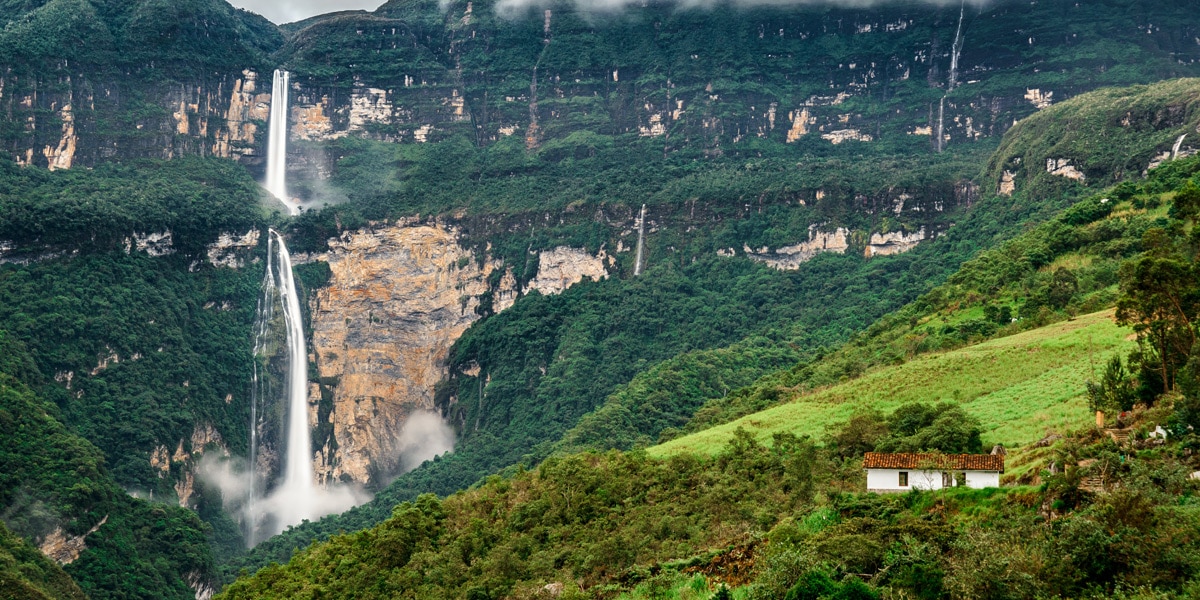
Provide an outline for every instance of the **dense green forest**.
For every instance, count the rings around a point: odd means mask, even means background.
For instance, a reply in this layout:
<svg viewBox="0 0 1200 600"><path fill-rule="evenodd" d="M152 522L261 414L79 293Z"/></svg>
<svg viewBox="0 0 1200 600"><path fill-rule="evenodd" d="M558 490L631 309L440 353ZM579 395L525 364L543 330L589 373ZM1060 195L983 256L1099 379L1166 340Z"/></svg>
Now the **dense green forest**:
<svg viewBox="0 0 1200 600"><path fill-rule="evenodd" d="M978 491L915 492L891 497L860 493L862 452L872 450L978 451L980 423L952 406L906 405L887 416L864 413L812 440L779 433L767 446L741 431L711 459L683 453L656 459L643 452L555 455L530 472L522 468L442 501L428 495L397 507L389 520L370 530L335 538L229 587L224 597L314 597L325 594L387 597L539 597L549 584L566 596L707 597L725 583L740 598L874 597L902 593L915 597L1190 597L1200 555L1191 451L1197 414L1188 336L1194 335L1197 251L1191 222L1200 215L1200 159L1188 159L1156 169L1146 181L1124 184L1080 201L1062 214L964 265L948 282L881 322L843 350L797 369L811 373L831 372L853 358L875 357L877 365L902 363L912 356L1036 328L1090 310L1116 305L1118 321L1133 326L1139 348L1097 383L1075 382L1081 394L1087 388L1094 408L1114 413L1133 408L1121 443L1090 427L1020 449L1009 459L1024 486ZM1146 436L1158 424L1172 432L1166 443ZM1129 397L1129 406L1109 402Z"/></svg>
<svg viewBox="0 0 1200 600"><path fill-rule="evenodd" d="M754 555L756 570L722 580L743 597L869 597L886 587L919 596L985 595L968 569L996 523L1013 519L1012 540L1038 559L1059 550L1037 506L1048 504L1088 537L1095 564L995 566L998 573L1021 572L1015 595L1099 595L1141 586L1176 593L1192 562L1119 563L1094 528L1140 540L1176 535L1169 523L1193 518L1179 461L1200 406L1193 318L1192 161L1171 162L1140 179L1147 165L1200 123L1196 79L1081 95L1089 90L1199 74L1191 7L1137 0L948 6L911 2L852 8L709 7L697 11L655 1L620 13L592 13L564 1L512 12L496 1L391 1L374 13L341 13L281 28L218 0L0 0L0 144L16 160L0 162L0 429L0 588L11 582L29 597L188 598L337 534L382 526L306 551L292 568L273 566L229 592L493 597L537 595L544 583L564 582L563 594L709 597L712 563ZM454 345L436 401L459 435L457 450L399 477L364 507L290 530L244 556L238 525L194 467L204 452L248 455L253 321L262 273L261 248L243 248L240 269L216 268L205 253L218 236L273 226L286 231L292 251L318 253L347 231L416 216L453 225L479 260L498 259L523 285L536 275L536 252L565 245L616 257L610 278L550 296L531 293L497 315L485 293L478 322ZM1110 411L1157 403L1156 420L1184 439L1117 474L1156 521L1105 521L1115 508L1078 490L1070 472L1042 487L947 498L872 499L855 496L858 454L868 448L978 449L969 426L957 445L930 442L934 425L971 420L940 404L861 416L855 424L880 435L865 441L832 427L820 441L784 436L765 446L741 435L715 458L653 458L639 449L711 428L885 366L1073 318L1114 304L1141 338L1088 387L1093 407ZM274 67L293 71L295 115L320 107L333 130L292 145L291 191L315 208L291 221L273 214L253 178L266 151L261 108ZM782 273L749 259L846 227L850 247ZM87 545L61 572L32 556L32 546L59 534ZM866 258L870 234L921 233L931 238L906 255ZM353 576L331 570L324 588L291 589L302 566L319 576L334 553L363 559ZM633 219L643 204L649 213L647 270L633 277ZM1112 455L1084 433L1053 449L1075 460ZM1048 159L1078 169L1080 181L1048 173ZM322 285L323 264L299 270L306 287ZM860 562L838 562L829 548L861 548ZM1015 195L993 193L1010 177Z"/></svg>
<svg viewBox="0 0 1200 600"><path fill-rule="evenodd" d="M44 540L58 529L66 538L86 537L82 552L65 569L91 598L189 598L212 581L217 555L237 553L242 545L236 524L221 511L220 497L198 484L186 510L177 506L175 479L186 465L171 461L166 474L151 465L151 450L189 440L200 423L214 426L218 445L243 454L247 445L251 331L261 269L218 269L206 264L206 246L224 231L245 231L266 222L258 188L242 169L225 161L185 159L168 162L154 161L56 173L7 165L0 178L0 237L6 241L0 272L0 334L3 344L4 461L0 498L7 527L29 540ZM170 232L167 242L141 248L139 235ZM161 500L153 503L131 497L131 493Z"/></svg>
<svg viewBox="0 0 1200 600"><path fill-rule="evenodd" d="M4 521L9 529L27 539L44 539L56 531L63 539L86 536L86 545L64 569L90 598L195 598L188 582L209 585L215 564L208 536L210 529L191 510L133 498L112 479L101 450L63 425L58 407L35 394L33 385L44 389L46 381L22 343L0 330L0 346L4 358L0 373L0 433L5 441L0 447L0 503L6 507ZM51 597L81 596L73 585L54 575L57 571L30 559L27 552L18 545L10 547L19 568L38 587L45 585Z"/></svg>
<svg viewBox="0 0 1200 600"><path fill-rule="evenodd" d="M1095 310L1110 301L1116 263L1081 271L1067 300L1043 298L1052 278L1040 272L1045 257L1020 262L986 253L955 275L960 266L982 250L1042 223L1022 240L1055 240L1046 230L1056 222L1071 227L1103 217L1108 206L1086 184L1032 171L1013 197L989 195L954 212L955 226L904 255L866 259L854 248L845 255L822 254L795 272L778 273L730 259L715 261L707 237L724 235L722 227L677 234L668 227L650 238L650 268L642 277L576 286L560 296L528 296L508 310L471 328L456 345L441 401L453 399L452 418L461 435L456 451L397 479L371 503L338 517L299 527L259 546L247 557L234 562L231 571L287 559L293 550L338 532L362 529L387 517L392 506L425 492L452 493L491 473L522 463L530 466L556 450L629 449L715 425L790 399L797 391L825 385L918 352L945 349L1063 317L1068 311ZM1102 122L1148 149L1162 147L1200 121L1195 111L1195 79L1138 89L1087 95L1048 109L1020 123L1009 136L1056 136L1080 123ZM1000 323L1001 302L994 303L995 315L985 318L980 300L964 303L963 298L990 294L989 284L964 281L976 264L998 261L1014 266L1008 303L1009 318L1034 316L1015 327ZM1146 105L1177 116L1138 134L1121 133L1120 116L1145 99ZM761 224L778 231L785 211L809 211L820 207L783 206L727 222L730 234L749 233ZM1084 156L1094 147L1094 138L1067 137L1059 145L1029 151L1024 160L1036 165L1049 155ZM1091 182L1100 187L1128 171L1128 157L1115 151L1093 161ZM1177 185L1190 163L1176 163L1157 169L1150 181L1159 187ZM297 233L321 220L343 220L359 203L302 219ZM963 310L921 327L909 324L961 306ZM848 214L858 193L830 203ZM513 234L511 243L523 254L531 239ZM724 189L740 186L742 174L729 174ZM1101 243L1126 234L1122 229L1099 234ZM724 302L693 308L699 298L721 298ZM1138 247L1129 243L1110 260L1120 260ZM876 180L847 177L844 181L869 186ZM498 232L488 240L503 249L505 236ZM1088 199L1060 216L1054 215L1082 197ZM480 383L489 379L484 400L480 402ZM964 286L983 287L980 291L958 292ZM462 373L478 365L478 377Z"/></svg>

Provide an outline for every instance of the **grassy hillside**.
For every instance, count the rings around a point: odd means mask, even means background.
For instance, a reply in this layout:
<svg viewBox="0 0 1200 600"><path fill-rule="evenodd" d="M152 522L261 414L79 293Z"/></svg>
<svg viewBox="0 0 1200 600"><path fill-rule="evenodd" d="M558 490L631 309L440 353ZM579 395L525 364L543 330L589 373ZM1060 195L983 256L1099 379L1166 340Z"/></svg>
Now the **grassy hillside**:
<svg viewBox="0 0 1200 600"><path fill-rule="evenodd" d="M1111 356L1134 348L1131 329L1116 326L1112 309L953 351L922 356L901 365L876 368L853 380L805 393L788 403L647 449L650 456L663 457L684 453L715 454L729 442L740 428L766 444L775 433L785 432L817 438L834 425L848 420L857 411L873 409L889 413L902 404L951 402L960 405L984 424L983 443L1020 447L1043 438L1048 432L1074 430L1095 419L1087 407L1085 381L1096 378Z"/></svg>

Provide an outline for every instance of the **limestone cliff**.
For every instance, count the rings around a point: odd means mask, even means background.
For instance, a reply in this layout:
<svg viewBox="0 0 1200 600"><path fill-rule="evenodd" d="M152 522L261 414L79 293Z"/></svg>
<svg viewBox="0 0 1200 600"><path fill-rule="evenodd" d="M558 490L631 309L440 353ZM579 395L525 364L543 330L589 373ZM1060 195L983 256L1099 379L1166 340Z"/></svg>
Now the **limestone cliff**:
<svg viewBox="0 0 1200 600"><path fill-rule="evenodd" d="M487 291L486 278L497 265L486 261L481 265L469 252L458 245L455 230L439 225L401 225L348 233L330 244L328 252L318 258L328 263L332 274L329 285L311 299L312 344L321 379L333 388L334 404L330 418L337 447L336 457L324 457L329 470L321 477L369 483L400 466L396 439L409 413L433 408L433 388L444 374L441 365L453 343L477 318L478 297Z"/></svg>
<svg viewBox="0 0 1200 600"><path fill-rule="evenodd" d="M459 232L452 225L411 221L349 232L330 242L328 252L306 258L327 262L331 275L328 285L315 293L310 300L312 350L321 384L312 391L314 406L323 390L332 397L332 410L327 414L332 438L316 442L322 448L317 459L320 479L373 484L401 468L403 462L398 437L411 413L433 410L435 385L446 376L445 363L451 346L480 315L476 311L485 292L493 292L493 310L509 308L518 296L517 281L506 267L496 289L489 289L489 275L504 266L490 257L481 257L459 244ZM605 253L594 257L585 251L562 247L542 253L538 277L525 289L557 294L585 278L599 279L607 277ZM315 410L310 414L314 427L320 412Z"/></svg>
<svg viewBox="0 0 1200 600"><path fill-rule="evenodd" d="M849 230L845 228L838 228L832 232L820 232L814 227L810 229L808 240L794 245L782 247L772 251L768 248L763 248L756 251L747 247L743 249L750 259L764 263L774 268L782 270L792 270L797 269L804 263L823 252L845 253L849 246Z"/></svg>
<svg viewBox="0 0 1200 600"><path fill-rule="evenodd" d="M878 256L889 256L903 253L915 248L918 244L926 239L926 231L922 229L916 232L909 234L902 232L876 233L872 234L865 250L865 256L869 257Z"/></svg>
<svg viewBox="0 0 1200 600"><path fill-rule="evenodd" d="M608 274L604 262L609 258L606 252L602 249L597 256L592 256L584 250L566 247L558 247L539 255L539 267L536 277L528 284L528 289L535 289L544 294L558 294L586 278L596 281L606 278Z"/></svg>

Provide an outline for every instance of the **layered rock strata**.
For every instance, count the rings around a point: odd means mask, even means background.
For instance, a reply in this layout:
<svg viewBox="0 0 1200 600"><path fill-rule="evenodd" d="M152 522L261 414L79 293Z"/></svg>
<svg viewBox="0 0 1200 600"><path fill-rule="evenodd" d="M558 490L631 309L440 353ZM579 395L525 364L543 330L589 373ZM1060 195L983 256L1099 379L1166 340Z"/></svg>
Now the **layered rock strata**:
<svg viewBox="0 0 1200 600"><path fill-rule="evenodd" d="M434 386L446 376L445 363L452 345L480 316L476 311L484 294L492 291L495 311L510 307L519 293L512 272L506 269L497 289L489 289L489 275L503 267L498 260L478 257L458 243L458 230L442 224L409 222L349 232L330 243L328 252L308 259L326 261L332 274L327 286L316 293L310 301L312 346L322 386L332 395L333 406L328 418L333 439L317 442L325 446L316 459L320 479L373 484L402 467L398 437L410 414L434 409ZM584 279L606 278L605 255L593 256L582 250L558 247L539 256L539 276L526 289L555 294ZM314 388L312 402L316 404L320 388Z"/></svg>

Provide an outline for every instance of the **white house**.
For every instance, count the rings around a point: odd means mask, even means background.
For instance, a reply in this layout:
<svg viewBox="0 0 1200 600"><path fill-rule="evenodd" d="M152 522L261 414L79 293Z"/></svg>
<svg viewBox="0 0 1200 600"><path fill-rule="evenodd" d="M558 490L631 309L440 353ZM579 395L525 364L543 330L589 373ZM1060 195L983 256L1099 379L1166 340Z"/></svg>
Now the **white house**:
<svg viewBox="0 0 1200 600"><path fill-rule="evenodd" d="M924 490L935 490L958 485L957 473L965 474L965 486L972 488L1000 487L1000 475L1004 470L1004 456L1000 454L980 455L955 455L904 453L894 454L869 452L864 455L864 468L867 473L867 490L873 492L901 492L915 489Z"/></svg>

